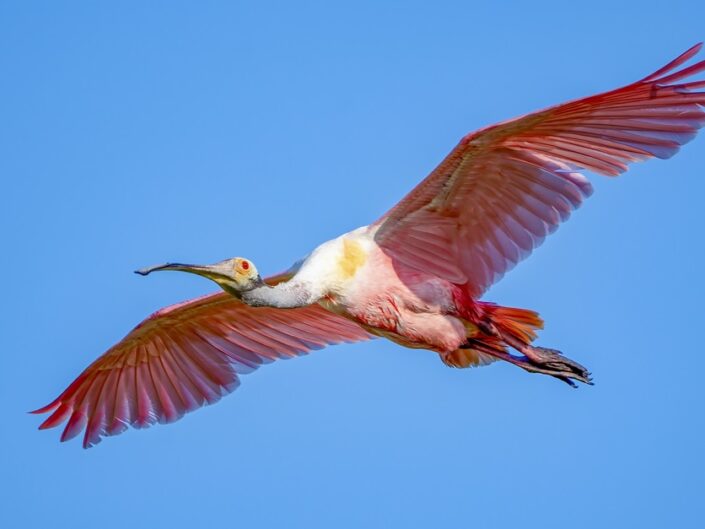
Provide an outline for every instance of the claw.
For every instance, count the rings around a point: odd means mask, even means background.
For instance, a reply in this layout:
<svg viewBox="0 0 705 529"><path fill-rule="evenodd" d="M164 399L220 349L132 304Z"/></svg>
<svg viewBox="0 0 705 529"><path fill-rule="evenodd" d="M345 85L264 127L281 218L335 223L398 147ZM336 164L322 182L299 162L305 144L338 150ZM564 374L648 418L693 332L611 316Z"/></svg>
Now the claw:
<svg viewBox="0 0 705 529"><path fill-rule="evenodd" d="M573 388L577 389L579 387L578 386L574 381L569 378L565 376L559 375L554 375L554 377L564 382Z"/></svg>

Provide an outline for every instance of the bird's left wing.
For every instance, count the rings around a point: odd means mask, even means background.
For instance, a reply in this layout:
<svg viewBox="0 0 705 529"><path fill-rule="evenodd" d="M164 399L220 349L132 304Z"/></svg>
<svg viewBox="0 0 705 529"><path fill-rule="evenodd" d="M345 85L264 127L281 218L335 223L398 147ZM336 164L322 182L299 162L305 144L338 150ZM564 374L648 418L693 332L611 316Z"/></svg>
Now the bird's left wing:
<svg viewBox="0 0 705 529"><path fill-rule="evenodd" d="M467 135L436 169L391 210L374 224L376 241L394 260L410 267L433 273L454 283L465 286L470 294L477 297L541 243L591 192L591 183L578 171L583 169L614 177L626 170L628 163L653 157L668 158L682 145L692 139L705 122L705 93L696 89L705 87L705 81L682 82L685 78L705 70L705 61L677 70L701 49L698 44L656 72L637 82L612 91L570 102L489 127Z"/></svg>
<svg viewBox="0 0 705 529"><path fill-rule="evenodd" d="M355 323L315 305L295 309L257 308L249 307L227 293L215 293L162 309L143 321L122 340L91 364L55 401L33 413L52 413L41 425L41 429L55 427L69 419L60 440L69 440L85 429L83 445L88 447L98 443L101 437L119 434L131 426L141 429L157 422L164 423L173 422L192 410L217 401L239 385L239 376L277 359L294 357L332 344L365 340L372 337ZM281 281L284 275L266 280L271 284Z"/></svg>

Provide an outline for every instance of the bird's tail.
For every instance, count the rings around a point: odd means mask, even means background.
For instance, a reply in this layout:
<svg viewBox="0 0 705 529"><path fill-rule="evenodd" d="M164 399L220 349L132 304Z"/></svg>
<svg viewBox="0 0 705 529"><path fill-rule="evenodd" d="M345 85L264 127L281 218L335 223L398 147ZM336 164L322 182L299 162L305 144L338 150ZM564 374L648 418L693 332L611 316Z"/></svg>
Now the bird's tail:
<svg viewBox="0 0 705 529"><path fill-rule="evenodd" d="M543 321L535 311L525 309L501 306L484 302L480 304L484 323L493 327L497 331L491 333L489 329L483 331L483 324L466 323L468 340L464 346L451 353L440 355L443 362L452 367L463 368L486 365L498 359L492 353L507 353L507 345L516 346L517 342L528 345L536 338L536 330L543 328Z"/></svg>
<svg viewBox="0 0 705 529"><path fill-rule="evenodd" d="M527 345L533 341L537 336L536 331L543 328L543 320L536 311L526 309L500 306L490 303L481 303L487 318L496 328L501 336L514 338L516 340Z"/></svg>

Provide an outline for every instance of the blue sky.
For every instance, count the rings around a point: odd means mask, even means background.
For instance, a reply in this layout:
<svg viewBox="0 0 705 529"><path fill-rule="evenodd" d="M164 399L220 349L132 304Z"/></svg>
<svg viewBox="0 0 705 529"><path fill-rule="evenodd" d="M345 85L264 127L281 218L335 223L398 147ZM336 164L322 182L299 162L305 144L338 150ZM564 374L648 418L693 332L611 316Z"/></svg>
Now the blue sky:
<svg viewBox="0 0 705 529"><path fill-rule="evenodd" d="M618 180L593 179L597 192L544 246L491 290L485 299L539 310L548 323L539 343L561 349L593 370L596 386L578 389L501 364L478 370L450 370L432 353L403 349L385 341L335 347L294 361L278 363L245 378L237 393L172 425L125 433L86 452L77 441L59 444L58 431L36 432L39 418L24 413L53 399L85 366L152 310L214 289L202 279L184 275L137 277L134 268L169 260L209 262L236 255L248 256L266 273L279 271L322 241L377 218L432 169L467 131L541 107L625 84L649 73L705 37L705 8L697 2L591 2L582 6L553 2L356 2L345 5L327 3L154 2L150 3L4 2L0 5L0 151L3 302L0 306L4 354L0 380L3 419L0 425L0 525L4 527L178 527L215 525L247 527L575 527L695 528L702 523L705 484L703 358L703 214L705 138L697 138L672 160L643 163Z"/></svg>

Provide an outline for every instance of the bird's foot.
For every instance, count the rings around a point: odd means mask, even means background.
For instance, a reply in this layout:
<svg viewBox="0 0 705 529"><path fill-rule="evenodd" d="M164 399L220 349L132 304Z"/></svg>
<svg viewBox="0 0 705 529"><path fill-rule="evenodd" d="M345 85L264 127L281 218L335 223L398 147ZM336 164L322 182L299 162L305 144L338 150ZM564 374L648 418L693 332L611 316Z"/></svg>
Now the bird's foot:
<svg viewBox="0 0 705 529"><path fill-rule="evenodd" d="M566 357L558 350L522 344L516 341L510 344L524 355L516 356L503 349L491 347L481 341L475 340L469 340L462 348L473 349L515 365L528 372L548 375L556 378L575 388L577 387L576 381L591 385L593 385L591 374L584 366Z"/></svg>
<svg viewBox="0 0 705 529"><path fill-rule="evenodd" d="M577 387L574 380L587 384L593 385L591 374L584 366L566 357L558 350L542 347L528 346L522 351L529 362L539 369L534 372L539 372L553 376L561 380L574 387Z"/></svg>
<svg viewBox="0 0 705 529"><path fill-rule="evenodd" d="M575 388L577 387L575 380L593 386L591 374L581 365L565 357L558 351L533 346L532 356L540 361L533 360L526 355L516 356L506 351L490 348L476 342L462 347L474 349L517 366L528 372L548 375L556 378ZM527 346L522 349L525 349L532 346ZM541 361L546 362L541 365Z"/></svg>

